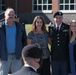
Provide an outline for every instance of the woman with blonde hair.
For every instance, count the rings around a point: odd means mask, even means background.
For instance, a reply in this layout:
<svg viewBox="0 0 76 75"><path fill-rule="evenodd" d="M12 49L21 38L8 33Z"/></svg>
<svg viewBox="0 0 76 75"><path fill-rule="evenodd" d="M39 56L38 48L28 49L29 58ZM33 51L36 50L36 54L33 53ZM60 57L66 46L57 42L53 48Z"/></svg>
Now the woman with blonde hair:
<svg viewBox="0 0 76 75"><path fill-rule="evenodd" d="M70 36L69 49L69 53L70 63L70 67L71 73L72 75L76 75L76 20L72 20L70 24Z"/></svg>

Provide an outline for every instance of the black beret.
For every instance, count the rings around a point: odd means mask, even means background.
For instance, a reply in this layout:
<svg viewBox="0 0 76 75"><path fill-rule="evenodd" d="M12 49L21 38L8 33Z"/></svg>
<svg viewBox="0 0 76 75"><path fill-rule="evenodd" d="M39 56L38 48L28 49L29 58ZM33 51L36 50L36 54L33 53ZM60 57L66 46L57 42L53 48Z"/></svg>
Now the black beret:
<svg viewBox="0 0 76 75"><path fill-rule="evenodd" d="M63 16L63 13L59 11L53 14L55 15L52 17L55 17L56 15Z"/></svg>
<svg viewBox="0 0 76 75"><path fill-rule="evenodd" d="M22 56L25 57L37 58L41 58L42 56L42 49L41 49L36 46L35 46L28 45L24 47L22 51Z"/></svg>

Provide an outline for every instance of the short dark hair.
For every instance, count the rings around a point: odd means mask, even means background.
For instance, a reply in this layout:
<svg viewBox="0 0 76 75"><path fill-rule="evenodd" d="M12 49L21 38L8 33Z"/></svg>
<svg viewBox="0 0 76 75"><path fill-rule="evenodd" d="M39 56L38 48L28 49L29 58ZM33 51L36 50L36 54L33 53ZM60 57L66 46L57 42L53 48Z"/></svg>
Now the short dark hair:
<svg viewBox="0 0 76 75"><path fill-rule="evenodd" d="M60 11L57 12L53 14L55 15L52 17L58 16L56 15L63 16L63 13Z"/></svg>
<svg viewBox="0 0 76 75"><path fill-rule="evenodd" d="M26 57L37 58L42 58L42 49L41 49L34 45L28 45L24 47L22 51L22 57Z"/></svg>

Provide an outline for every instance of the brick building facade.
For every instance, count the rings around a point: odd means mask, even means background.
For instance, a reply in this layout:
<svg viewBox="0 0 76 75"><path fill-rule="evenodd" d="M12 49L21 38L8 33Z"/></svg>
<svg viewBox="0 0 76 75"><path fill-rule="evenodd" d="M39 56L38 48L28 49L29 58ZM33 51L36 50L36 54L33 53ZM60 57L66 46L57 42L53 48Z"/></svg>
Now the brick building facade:
<svg viewBox="0 0 76 75"><path fill-rule="evenodd" d="M48 23L51 21L53 21L53 13L59 10L60 10L61 5L60 7L60 1L63 2L64 0L35 0L35 2L36 4L37 2L36 7L37 6L38 3L39 8L39 9L36 13L36 11L34 13L33 8L34 3L33 5L34 1L33 3L34 0L1 0L5 2L5 10L7 7L11 7L14 8L15 11L18 16L20 17L20 21L24 23L32 23L33 20L36 15L40 15L44 17L47 24ZM68 21L67 22L71 20L72 19L76 19L76 16L75 18L76 13L72 12L71 13L69 12L67 13L62 11L64 14L64 21ZM47 11L45 12L41 11L43 12L39 12L40 8L41 10L46 10L45 9L48 2L48 6L49 6ZM42 6L39 6L42 2L43 4L42 3L43 7L42 5L43 8L42 9L40 7ZM67 3L66 0L65 1L65 3ZM75 0L73 1L76 2ZM45 3L46 1L46 5ZM50 1L50 5L49 3ZM35 6L35 10L36 8ZM48 11L49 9L49 13ZM66 9L65 10L66 12Z"/></svg>

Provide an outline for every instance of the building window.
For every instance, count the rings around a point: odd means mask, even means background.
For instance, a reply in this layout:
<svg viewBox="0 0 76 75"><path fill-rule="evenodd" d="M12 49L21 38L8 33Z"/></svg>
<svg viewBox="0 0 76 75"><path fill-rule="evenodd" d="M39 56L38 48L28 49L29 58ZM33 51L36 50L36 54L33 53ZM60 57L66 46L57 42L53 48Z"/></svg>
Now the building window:
<svg viewBox="0 0 76 75"><path fill-rule="evenodd" d="M37 13L42 12L47 13L45 12L49 13L50 12L51 14L52 8L52 0L32 0L32 12L39 12Z"/></svg>
<svg viewBox="0 0 76 75"><path fill-rule="evenodd" d="M0 12L4 11L5 9L5 0L0 0Z"/></svg>
<svg viewBox="0 0 76 75"><path fill-rule="evenodd" d="M60 0L59 7L60 10L67 12L74 12L75 11L76 13L76 0Z"/></svg>

